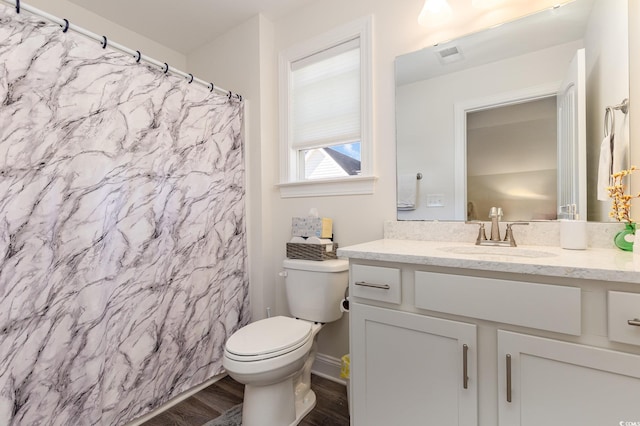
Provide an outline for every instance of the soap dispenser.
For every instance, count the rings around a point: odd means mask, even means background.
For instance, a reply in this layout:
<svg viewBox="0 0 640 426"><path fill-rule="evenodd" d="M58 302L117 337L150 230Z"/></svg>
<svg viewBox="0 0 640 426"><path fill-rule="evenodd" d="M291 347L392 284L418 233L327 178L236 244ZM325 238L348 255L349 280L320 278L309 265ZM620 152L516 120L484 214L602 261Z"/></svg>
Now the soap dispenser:
<svg viewBox="0 0 640 426"><path fill-rule="evenodd" d="M587 248L587 225L586 220L579 219L579 214L575 213L575 209L569 214L570 218L559 220L560 226L560 245L562 249L583 250Z"/></svg>

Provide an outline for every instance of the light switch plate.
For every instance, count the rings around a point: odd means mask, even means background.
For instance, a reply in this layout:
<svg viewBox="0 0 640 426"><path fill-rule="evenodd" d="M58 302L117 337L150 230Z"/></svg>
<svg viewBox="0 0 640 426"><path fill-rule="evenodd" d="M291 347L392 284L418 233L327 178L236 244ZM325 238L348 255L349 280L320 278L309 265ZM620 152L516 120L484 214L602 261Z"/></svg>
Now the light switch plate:
<svg viewBox="0 0 640 426"><path fill-rule="evenodd" d="M428 207L444 207L444 195L442 194L427 194L426 200L427 206Z"/></svg>

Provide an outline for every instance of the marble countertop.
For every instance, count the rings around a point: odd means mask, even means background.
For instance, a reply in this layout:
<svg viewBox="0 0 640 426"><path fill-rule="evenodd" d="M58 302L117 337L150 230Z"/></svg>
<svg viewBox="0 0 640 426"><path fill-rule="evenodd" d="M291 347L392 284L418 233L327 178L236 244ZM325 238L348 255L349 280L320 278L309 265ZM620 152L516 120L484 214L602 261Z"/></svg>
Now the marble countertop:
<svg viewBox="0 0 640 426"><path fill-rule="evenodd" d="M476 246L472 243L458 242L424 241L393 239L383 239L339 248L337 256L358 259L393 262L444 267L506 272L531 275L586 279L619 282L640 283L640 255L616 249L592 248L585 250L567 250L557 247L535 246L501 247Z"/></svg>

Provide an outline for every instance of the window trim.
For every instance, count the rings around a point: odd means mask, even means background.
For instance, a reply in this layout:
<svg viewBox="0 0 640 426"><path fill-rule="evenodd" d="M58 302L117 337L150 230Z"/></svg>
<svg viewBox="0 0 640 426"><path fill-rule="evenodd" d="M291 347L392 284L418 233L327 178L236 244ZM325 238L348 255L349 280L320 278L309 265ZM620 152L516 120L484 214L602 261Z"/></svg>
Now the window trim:
<svg viewBox="0 0 640 426"><path fill-rule="evenodd" d="M368 16L351 22L321 35L293 46L279 53L279 85L280 183L276 185L280 190L282 198L313 196L372 194L376 179L373 168L372 93L372 17ZM292 146L289 122L291 100L290 95L290 75L291 63L345 42L356 37L360 39L361 77L361 175L338 178L309 180L300 180L297 173L297 164L296 153Z"/></svg>

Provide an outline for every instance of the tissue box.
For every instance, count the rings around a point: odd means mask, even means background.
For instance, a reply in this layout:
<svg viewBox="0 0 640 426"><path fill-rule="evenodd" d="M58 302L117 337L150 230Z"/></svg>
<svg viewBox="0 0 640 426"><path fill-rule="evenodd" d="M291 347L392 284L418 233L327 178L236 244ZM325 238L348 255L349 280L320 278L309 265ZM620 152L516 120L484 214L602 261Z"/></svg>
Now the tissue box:
<svg viewBox="0 0 640 426"><path fill-rule="evenodd" d="M292 217L292 236L306 237L331 238L333 233L332 228L332 219L328 218L310 217Z"/></svg>

